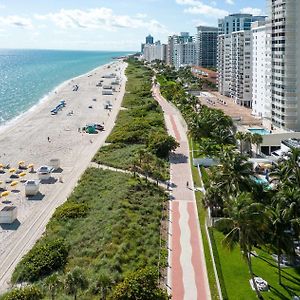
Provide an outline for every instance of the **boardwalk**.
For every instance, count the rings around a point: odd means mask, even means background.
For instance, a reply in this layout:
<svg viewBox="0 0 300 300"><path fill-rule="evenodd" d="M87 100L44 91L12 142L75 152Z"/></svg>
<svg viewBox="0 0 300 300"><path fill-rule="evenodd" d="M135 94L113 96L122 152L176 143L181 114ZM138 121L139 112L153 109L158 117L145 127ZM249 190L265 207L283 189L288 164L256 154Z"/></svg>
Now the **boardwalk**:
<svg viewBox="0 0 300 300"><path fill-rule="evenodd" d="M166 124L169 132L180 143L180 147L171 155L170 159L171 181L173 185L172 200L170 204L170 209L171 213L170 220L170 240L169 261L170 267L168 273L168 285L171 289L170 291L173 300L200 300L211 299L203 250L202 240L199 223L197 215L197 209L195 197L193 190L193 184L192 175L189 162L189 149L186 131L185 124L178 110L176 109L161 96L158 88L154 87L153 92L156 99L159 103L164 111Z"/></svg>

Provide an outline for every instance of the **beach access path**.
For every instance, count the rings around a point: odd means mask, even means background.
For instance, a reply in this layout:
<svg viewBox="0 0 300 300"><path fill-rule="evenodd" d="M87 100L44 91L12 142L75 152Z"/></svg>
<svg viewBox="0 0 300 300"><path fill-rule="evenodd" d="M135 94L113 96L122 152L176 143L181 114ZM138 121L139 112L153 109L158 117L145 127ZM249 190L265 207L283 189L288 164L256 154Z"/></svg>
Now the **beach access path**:
<svg viewBox="0 0 300 300"><path fill-rule="evenodd" d="M165 122L169 133L181 144L170 156L170 179L173 190L171 195L170 206L169 245L168 287L173 300L202 300L211 299L202 240L195 196L189 156L189 146L186 131L186 124L178 110L161 96L159 86L153 85L153 95L164 111Z"/></svg>
<svg viewBox="0 0 300 300"><path fill-rule="evenodd" d="M42 235L48 222L56 208L64 202L73 190L82 174L90 164L91 160L100 147L104 144L107 137L113 129L124 96L126 80L125 71L127 64L122 61L118 61L98 68L82 76L73 79L63 84L50 94L46 101L38 105L36 109L23 116L0 133L0 162L16 167L18 161L23 160L27 163L32 163L36 166L47 165L50 159L55 158L60 159L62 172L54 175L54 182L47 184L42 184L40 189L42 198L34 200L26 199L21 183L17 184L20 192L11 194L6 198L18 207L18 221L11 225L0 225L0 293L5 292L10 286L10 280L14 269L23 256L33 247L35 243ZM114 79L103 79L102 76L115 72L120 79L120 84L113 96L103 96L100 88L95 85L102 79L106 85ZM104 124L105 131L90 135L80 131L79 128L91 123L97 123ZM66 100L66 107L56 115L52 116L50 112L62 99ZM105 110L104 105L109 100L113 106L112 111ZM32 178L38 174L27 174L25 179ZM79 86L78 91L72 91L75 84ZM5 206L0 202L0 208Z"/></svg>

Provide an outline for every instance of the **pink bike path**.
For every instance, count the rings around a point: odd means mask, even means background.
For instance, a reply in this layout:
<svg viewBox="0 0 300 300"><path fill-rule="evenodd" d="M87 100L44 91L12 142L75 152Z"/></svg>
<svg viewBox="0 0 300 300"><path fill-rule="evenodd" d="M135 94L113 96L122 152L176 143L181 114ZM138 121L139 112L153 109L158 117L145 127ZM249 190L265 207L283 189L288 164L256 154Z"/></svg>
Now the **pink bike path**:
<svg viewBox="0 0 300 300"><path fill-rule="evenodd" d="M169 243L169 259L168 282L169 290L173 300L202 300L211 299L203 248L202 240L194 191L192 175L190 167L189 154L189 147L185 127L180 112L176 109L161 96L158 87L153 87L153 93L155 98L163 109L167 128L169 133L181 144L170 157L170 168L172 188L172 199L170 203L170 221L169 232L170 236Z"/></svg>

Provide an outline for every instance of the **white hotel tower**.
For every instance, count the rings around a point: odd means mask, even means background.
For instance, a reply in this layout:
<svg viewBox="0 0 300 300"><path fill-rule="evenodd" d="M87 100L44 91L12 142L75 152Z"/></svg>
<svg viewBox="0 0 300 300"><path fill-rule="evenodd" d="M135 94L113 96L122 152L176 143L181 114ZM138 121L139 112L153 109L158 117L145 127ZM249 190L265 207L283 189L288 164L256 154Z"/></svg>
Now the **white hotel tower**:
<svg viewBox="0 0 300 300"><path fill-rule="evenodd" d="M256 116L270 120L271 120L271 59L270 36L268 27L265 21L257 21L252 23L251 29L252 33L252 113Z"/></svg>
<svg viewBox="0 0 300 300"><path fill-rule="evenodd" d="M272 121L273 125L289 130L300 131L300 0L268 0L268 10L270 28L272 52L272 66L271 89L272 103Z"/></svg>

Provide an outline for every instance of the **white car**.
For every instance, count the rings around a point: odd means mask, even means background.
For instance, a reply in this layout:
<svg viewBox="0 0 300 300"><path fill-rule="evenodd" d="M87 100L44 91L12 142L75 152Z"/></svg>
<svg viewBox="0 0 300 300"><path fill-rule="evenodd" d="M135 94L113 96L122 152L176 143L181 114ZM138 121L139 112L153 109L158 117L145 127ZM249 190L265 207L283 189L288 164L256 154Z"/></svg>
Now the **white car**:
<svg viewBox="0 0 300 300"><path fill-rule="evenodd" d="M254 279L256 283L257 287L259 291L268 291L269 289L269 287L267 281L266 281L260 277L254 277ZM249 281L252 289L255 290L254 285L252 279L249 280Z"/></svg>

